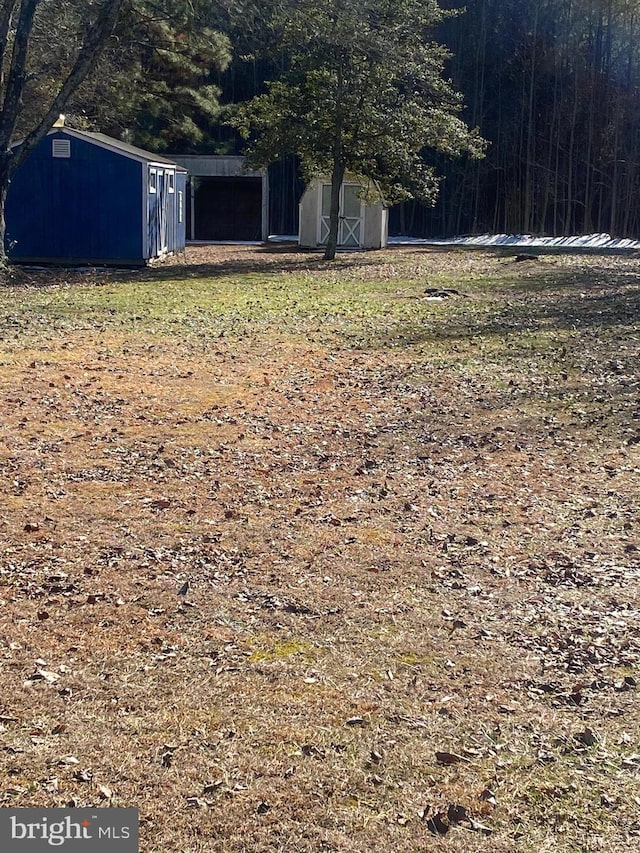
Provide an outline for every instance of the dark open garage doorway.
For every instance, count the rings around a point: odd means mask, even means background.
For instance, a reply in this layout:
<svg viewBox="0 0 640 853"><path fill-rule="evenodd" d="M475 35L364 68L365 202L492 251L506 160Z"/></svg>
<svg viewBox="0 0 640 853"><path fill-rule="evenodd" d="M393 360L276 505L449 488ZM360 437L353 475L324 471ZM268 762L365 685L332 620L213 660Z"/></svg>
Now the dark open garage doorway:
<svg viewBox="0 0 640 853"><path fill-rule="evenodd" d="M262 237L262 179L251 177L200 177L192 179L191 186L193 200L189 199L188 209L187 232L193 239L201 241L260 241ZM191 214L195 219L191 230Z"/></svg>
<svg viewBox="0 0 640 853"><path fill-rule="evenodd" d="M175 161L186 169L188 176L186 231L187 240L207 242L259 242L268 240L269 230L269 182L267 170L252 171L245 168L245 160L242 156L222 155L175 155Z"/></svg>

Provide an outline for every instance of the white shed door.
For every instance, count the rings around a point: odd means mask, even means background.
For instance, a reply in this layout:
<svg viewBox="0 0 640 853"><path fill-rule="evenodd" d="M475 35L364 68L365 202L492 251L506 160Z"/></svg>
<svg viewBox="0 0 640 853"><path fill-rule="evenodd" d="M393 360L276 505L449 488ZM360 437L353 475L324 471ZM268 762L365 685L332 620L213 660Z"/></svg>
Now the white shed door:
<svg viewBox="0 0 640 853"><path fill-rule="evenodd" d="M158 169L158 190L159 234L159 248L162 253L168 251L168 172Z"/></svg>
<svg viewBox="0 0 640 853"><path fill-rule="evenodd" d="M362 203L359 196L360 188L357 184L346 183L341 186L340 199L340 215L338 233L338 245L356 247L361 246L362 212ZM331 184L323 184L321 199L320 234L319 244L326 244L329 236L331 188Z"/></svg>

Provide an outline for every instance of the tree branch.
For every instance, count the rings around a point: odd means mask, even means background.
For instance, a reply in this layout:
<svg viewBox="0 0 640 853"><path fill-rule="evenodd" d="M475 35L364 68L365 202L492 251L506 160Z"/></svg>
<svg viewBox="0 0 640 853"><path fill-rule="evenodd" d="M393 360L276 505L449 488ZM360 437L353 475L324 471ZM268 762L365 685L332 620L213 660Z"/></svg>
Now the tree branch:
<svg viewBox="0 0 640 853"><path fill-rule="evenodd" d="M11 175L52 128L53 123L65 106L69 99L85 79L96 63L114 27L124 0L105 0L93 25L89 30L72 68L47 112L38 124L27 136L14 152L9 165ZM22 0L24 2L37 4L40 0Z"/></svg>
<svg viewBox="0 0 640 853"><path fill-rule="evenodd" d="M8 36L13 15L18 0L4 0L0 6L0 86L2 85L4 73L3 72L4 58L8 44Z"/></svg>
<svg viewBox="0 0 640 853"><path fill-rule="evenodd" d="M11 60L2 106L2 113L0 117L0 145L3 151L7 150L14 132L21 104L23 92L26 80L25 70L28 56L29 41L33 27L33 19L40 0L22 0L20 8L12 51Z"/></svg>

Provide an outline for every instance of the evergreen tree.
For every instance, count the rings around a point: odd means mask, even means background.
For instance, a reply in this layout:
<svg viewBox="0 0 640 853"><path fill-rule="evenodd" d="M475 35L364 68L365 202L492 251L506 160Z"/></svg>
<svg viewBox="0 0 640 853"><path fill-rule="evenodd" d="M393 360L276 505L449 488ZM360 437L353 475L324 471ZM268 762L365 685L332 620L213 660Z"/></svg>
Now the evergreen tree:
<svg viewBox="0 0 640 853"><path fill-rule="evenodd" d="M266 166L290 152L299 155L306 180L324 173L331 176L330 231L324 258L335 257L339 220L339 191L347 171L372 183L388 205L408 197L433 202L438 192L438 178L423 156L425 149L433 149L454 157L465 152L482 157L483 140L460 120L461 98L441 75L447 51L429 39L429 33L445 15L434 0L300 0L283 4L275 0L260 7L268 19L271 51L286 58L283 72L263 93L233 110L231 122L248 142L248 159L254 166Z"/></svg>
<svg viewBox="0 0 640 853"><path fill-rule="evenodd" d="M227 66L230 56L228 39L208 25L215 12L215 0L124 0L113 37L102 52L99 65L67 103L66 111L69 124L82 129L96 129L154 150L194 150L204 143L218 122L220 91L213 78ZM79 0L42 0L35 18L30 50L28 83L25 89L17 132L26 131L66 72L70 57L87 21L86 2Z"/></svg>
<svg viewBox="0 0 640 853"><path fill-rule="evenodd" d="M215 4L210 0L128 0L116 30L117 39L105 54L99 76L94 74L69 106L70 117L76 124L97 127L111 135L123 137L150 150L196 152L208 144L220 116L220 90L214 78L227 67L231 55L228 38L210 26Z"/></svg>

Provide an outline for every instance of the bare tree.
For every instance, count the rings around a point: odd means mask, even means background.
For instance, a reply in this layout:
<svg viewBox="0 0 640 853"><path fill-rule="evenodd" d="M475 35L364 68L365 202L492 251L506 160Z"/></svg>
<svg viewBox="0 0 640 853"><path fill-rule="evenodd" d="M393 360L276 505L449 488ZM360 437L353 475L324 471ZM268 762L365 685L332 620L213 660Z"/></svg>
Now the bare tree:
<svg viewBox="0 0 640 853"><path fill-rule="evenodd" d="M0 265L6 265L5 247L5 204L11 179L16 170L45 136L71 97L95 66L105 45L111 34L125 0L104 0L96 9L95 16L89 25L66 77L59 85L50 102L19 145L14 145L16 128L20 116L25 88L28 81L28 65L30 53L30 42L38 9L44 0L0 0Z"/></svg>

